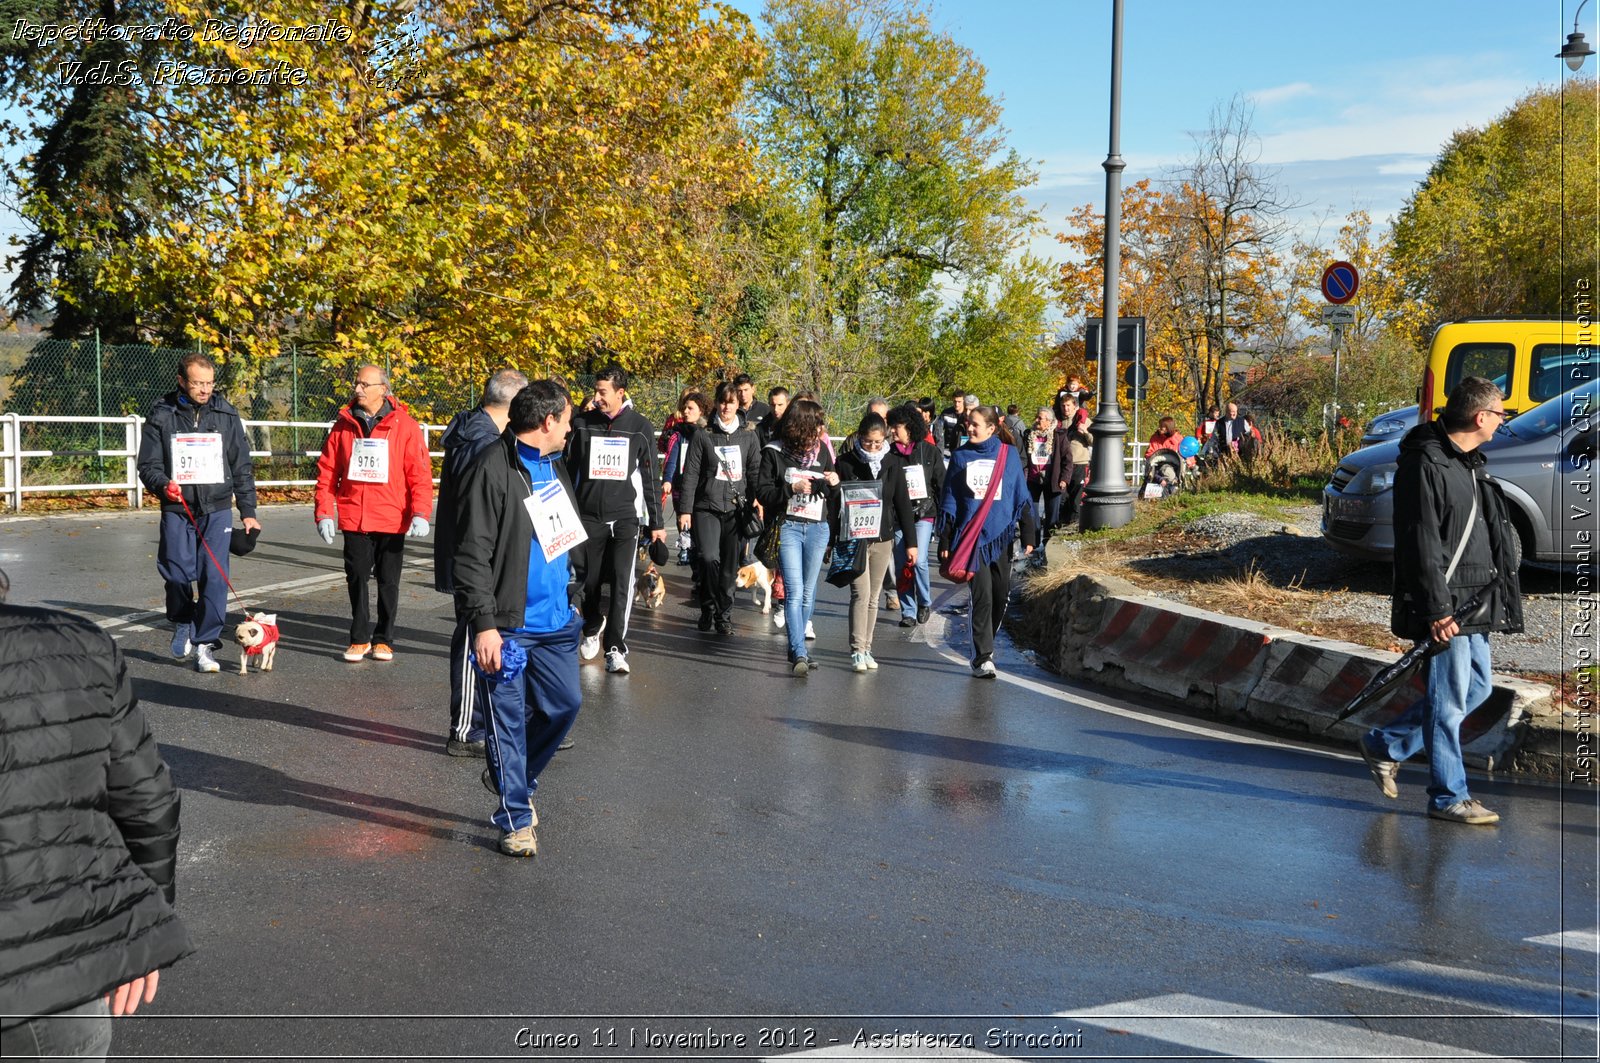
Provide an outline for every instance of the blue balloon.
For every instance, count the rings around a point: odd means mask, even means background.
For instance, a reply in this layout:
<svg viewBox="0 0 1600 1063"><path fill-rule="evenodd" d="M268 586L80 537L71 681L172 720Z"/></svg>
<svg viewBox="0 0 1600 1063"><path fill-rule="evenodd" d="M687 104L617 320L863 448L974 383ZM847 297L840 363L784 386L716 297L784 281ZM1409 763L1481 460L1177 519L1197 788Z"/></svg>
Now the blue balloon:
<svg viewBox="0 0 1600 1063"><path fill-rule="evenodd" d="M1197 457L1201 453L1202 447L1198 439L1194 436L1190 435L1183 438L1180 443L1179 452L1185 458Z"/></svg>

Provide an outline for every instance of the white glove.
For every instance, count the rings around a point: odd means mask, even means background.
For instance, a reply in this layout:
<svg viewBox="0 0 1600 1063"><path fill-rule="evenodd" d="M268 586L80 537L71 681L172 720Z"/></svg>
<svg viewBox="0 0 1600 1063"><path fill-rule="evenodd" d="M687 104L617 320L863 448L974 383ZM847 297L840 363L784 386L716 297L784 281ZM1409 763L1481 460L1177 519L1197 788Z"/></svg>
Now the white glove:
<svg viewBox="0 0 1600 1063"><path fill-rule="evenodd" d="M415 516L412 520L410 527L406 534L409 537L427 537L429 530L429 524L427 520L420 516Z"/></svg>
<svg viewBox="0 0 1600 1063"><path fill-rule="evenodd" d="M318 533L324 542L329 545L333 545L336 526L333 518L323 518L317 521L317 529Z"/></svg>

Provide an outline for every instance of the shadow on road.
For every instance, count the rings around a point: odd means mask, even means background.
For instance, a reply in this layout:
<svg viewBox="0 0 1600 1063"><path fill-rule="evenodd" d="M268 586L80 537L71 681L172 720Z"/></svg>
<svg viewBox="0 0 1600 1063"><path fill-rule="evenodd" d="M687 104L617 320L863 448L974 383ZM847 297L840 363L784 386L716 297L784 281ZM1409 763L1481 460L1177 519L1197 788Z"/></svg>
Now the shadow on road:
<svg viewBox="0 0 1600 1063"><path fill-rule="evenodd" d="M160 752L179 788L234 801L263 806L291 806L448 841L462 841L492 849L496 842L482 832L482 820L390 798L297 779L281 771L244 760L161 743ZM446 821L478 828L471 831L434 826L411 817Z"/></svg>
<svg viewBox="0 0 1600 1063"><path fill-rule="evenodd" d="M277 722L320 731L340 737L377 742L438 753L442 744L439 736L411 728L331 713L296 705L256 698L231 692L223 695L209 688L186 686L156 680L134 678L135 694L142 700L165 706L209 712L244 720Z"/></svg>

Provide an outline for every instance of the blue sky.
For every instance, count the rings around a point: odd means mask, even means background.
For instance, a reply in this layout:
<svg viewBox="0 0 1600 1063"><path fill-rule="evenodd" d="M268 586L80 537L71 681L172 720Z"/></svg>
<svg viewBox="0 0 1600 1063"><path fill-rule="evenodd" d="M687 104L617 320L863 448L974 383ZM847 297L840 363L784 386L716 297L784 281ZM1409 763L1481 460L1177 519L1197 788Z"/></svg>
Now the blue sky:
<svg viewBox="0 0 1600 1063"><path fill-rule="evenodd" d="M1345 213L1360 206L1384 222L1398 210L1454 130L1487 124L1535 85L1555 85L1566 68L1554 57L1570 31L1579 0L1352 0L1315 4L1241 0L1125 0L1122 130L1123 185L1145 177L1158 178L1193 152L1191 134L1205 130L1212 107L1241 92L1253 101L1262 164L1279 170L1280 185L1304 205L1295 218L1305 235L1334 232ZM1028 195L1054 233L1069 209L1084 203L1104 204L1104 161L1108 149L1111 0L931 0L932 20L986 65L990 90L1003 99L1011 146L1038 166L1039 183ZM1590 44L1596 43L1596 0L1581 13ZM1058 245L1046 238L1033 247L1047 257L1060 257ZM758 17L761 3L735 0L740 9ZM1584 71L1593 77L1598 64L1591 57Z"/></svg>

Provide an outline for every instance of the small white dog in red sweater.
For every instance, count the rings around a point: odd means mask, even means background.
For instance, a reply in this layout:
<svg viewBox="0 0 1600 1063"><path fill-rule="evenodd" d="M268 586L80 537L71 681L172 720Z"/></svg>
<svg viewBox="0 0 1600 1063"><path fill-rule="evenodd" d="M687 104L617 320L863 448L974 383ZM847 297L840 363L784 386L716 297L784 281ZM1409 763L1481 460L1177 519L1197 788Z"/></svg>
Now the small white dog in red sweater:
<svg viewBox="0 0 1600 1063"><path fill-rule="evenodd" d="M260 656L259 671L272 671L280 636L276 614L258 613L236 626L235 637L242 650L239 674L246 675L248 659L252 656Z"/></svg>

